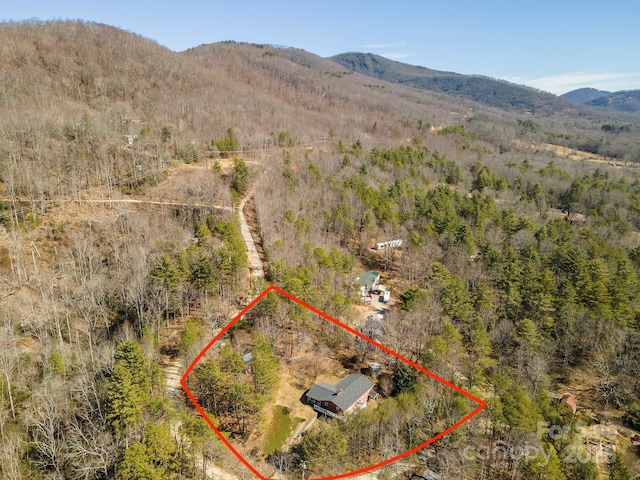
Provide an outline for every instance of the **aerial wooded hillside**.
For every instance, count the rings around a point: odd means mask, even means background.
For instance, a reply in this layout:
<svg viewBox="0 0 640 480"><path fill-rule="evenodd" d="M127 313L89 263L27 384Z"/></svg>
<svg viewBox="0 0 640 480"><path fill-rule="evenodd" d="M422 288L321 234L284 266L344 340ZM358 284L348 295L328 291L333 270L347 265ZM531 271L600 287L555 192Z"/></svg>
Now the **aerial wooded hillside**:
<svg viewBox="0 0 640 480"><path fill-rule="evenodd" d="M640 427L640 201L638 119L583 106L558 110L502 109L455 96L371 78L302 50L223 42L174 53L149 39L108 26L85 22L0 23L0 477L9 479L188 478L246 478L247 470L216 437L183 394L176 380L206 343L270 282L348 325L379 336L379 342L488 402L488 407L457 430L402 461L374 472L382 478L406 478L424 466L439 478L544 479L625 479L640 474L640 456L630 438ZM285 328L313 353L329 357L341 374L359 372L369 352L337 335L314 345L309 321L295 306L270 297L236 327L192 379L208 403L207 415L235 441L259 444L274 421L284 379L293 376L275 332ZM365 451L375 463L437 433L469 411L470 406L389 361L376 385L379 403L344 422L318 419L301 441L256 450L264 467L289 478L345 472L359 464ZM394 300L380 320L362 299L356 279L365 271L378 271ZM240 362L249 337L269 359L261 381ZM266 277L251 264L241 226L246 219ZM375 243L402 238L402 249L374 250ZM576 410L560 401L565 393L577 401ZM330 444L340 455L325 456Z"/></svg>

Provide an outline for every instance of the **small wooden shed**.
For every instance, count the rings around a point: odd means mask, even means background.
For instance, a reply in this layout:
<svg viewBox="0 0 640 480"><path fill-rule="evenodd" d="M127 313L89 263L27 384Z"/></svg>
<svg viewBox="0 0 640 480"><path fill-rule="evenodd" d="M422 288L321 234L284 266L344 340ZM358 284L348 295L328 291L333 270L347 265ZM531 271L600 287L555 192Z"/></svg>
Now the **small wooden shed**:
<svg viewBox="0 0 640 480"><path fill-rule="evenodd" d="M560 403L563 413L571 413L575 414L577 410L577 399L573 395L569 393L565 393L561 398Z"/></svg>

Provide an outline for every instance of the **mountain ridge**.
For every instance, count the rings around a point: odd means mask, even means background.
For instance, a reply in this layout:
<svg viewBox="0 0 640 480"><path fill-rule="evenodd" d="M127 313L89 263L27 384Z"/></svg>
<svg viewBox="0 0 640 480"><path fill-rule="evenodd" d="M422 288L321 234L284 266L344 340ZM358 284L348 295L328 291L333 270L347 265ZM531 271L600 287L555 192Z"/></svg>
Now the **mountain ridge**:
<svg viewBox="0 0 640 480"><path fill-rule="evenodd" d="M414 66L391 60L376 54L352 52L329 57L331 60L353 71L375 78L430 91L449 94L456 97L468 99L491 107L495 107L514 112L548 113L572 109L574 105L552 94L530 87L515 84L481 75L465 75L453 72L438 71L419 66Z"/></svg>
<svg viewBox="0 0 640 480"><path fill-rule="evenodd" d="M586 104L591 101L604 96L611 94L613 92L596 89L588 87L584 87L566 93L561 95L563 97L569 100L579 103Z"/></svg>
<svg viewBox="0 0 640 480"><path fill-rule="evenodd" d="M600 137L602 124L611 123L608 113L526 87L519 87L507 82L411 66L372 55L354 54L350 58L369 62L368 69L385 78L380 79L357 72L334 61L297 48L228 41L202 45L177 53L147 38L106 25L77 21L73 22L33 22L0 24L0 60L4 68L0 83L0 107L4 114L5 138L19 140L28 131L51 132L41 142L55 152L62 148L61 138L81 139L79 128L89 127L97 134L96 141L109 145L125 135L145 135L146 139L162 139L160 132L166 128L177 152L191 150L205 138L221 138L231 127L247 149L282 143L273 139L281 133L298 141L331 138L337 131L345 138L375 143L411 139L415 134L411 127L420 125L422 135L428 126L438 128L463 125L480 138L504 150L509 136L501 132L505 126L521 135L524 124L527 137L536 132L539 141L563 142L575 148L604 149L609 143ZM410 81L427 76L433 81L454 82L464 91L432 90L417 87ZM512 102L501 106L500 90L504 85L513 97ZM493 101L476 100L471 89L479 84L480 95L490 93ZM637 120L621 115L612 122L623 126ZM579 127L569 127L566 118L579 119ZM624 154L607 147L605 154L617 157Z"/></svg>
<svg viewBox="0 0 640 480"><path fill-rule="evenodd" d="M568 92L561 96L565 98L587 106L603 109L623 112L628 113L635 113L640 112L640 89L630 90L624 90L611 92L588 88L583 88Z"/></svg>

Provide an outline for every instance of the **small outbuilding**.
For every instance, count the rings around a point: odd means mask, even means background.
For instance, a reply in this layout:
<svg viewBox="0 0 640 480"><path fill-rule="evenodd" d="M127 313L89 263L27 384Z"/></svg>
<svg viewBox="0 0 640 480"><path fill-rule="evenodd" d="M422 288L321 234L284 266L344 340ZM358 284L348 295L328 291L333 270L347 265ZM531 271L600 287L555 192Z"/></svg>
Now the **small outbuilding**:
<svg viewBox="0 0 640 480"><path fill-rule="evenodd" d="M370 376L376 378L381 376L383 371L383 370L382 366L378 363L374 362L367 362L367 368L362 370Z"/></svg>
<svg viewBox="0 0 640 480"><path fill-rule="evenodd" d="M577 399L573 395L569 393L565 393L560 400L560 405L563 413L571 413L575 414L577 410Z"/></svg>
<svg viewBox="0 0 640 480"><path fill-rule="evenodd" d="M418 480L440 480L441 476L424 466L419 468L417 472L413 473L411 477L410 476L411 480L415 479Z"/></svg>
<svg viewBox="0 0 640 480"><path fill-rule="evenodd" d="M249 364L253 362L253 352L250 352L242 356L242 359L245 364Z"/></svg>
<svg viewBox="0 0 640 480"><path fill-rule="evenodd" d="M566 216L566 221L572 225L582 225L586 223L586 217L584 214L580 213L571 213Z"/></svg>

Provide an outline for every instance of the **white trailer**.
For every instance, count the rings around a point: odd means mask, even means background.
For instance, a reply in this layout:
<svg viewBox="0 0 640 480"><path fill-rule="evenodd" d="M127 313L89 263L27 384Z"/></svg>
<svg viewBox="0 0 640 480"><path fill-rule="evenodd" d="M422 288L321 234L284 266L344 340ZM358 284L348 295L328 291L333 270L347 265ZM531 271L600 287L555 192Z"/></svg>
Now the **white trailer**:
<svg viewBox="0 0 640 480"><path fill-rule="evenodd" d="M382 295L386 289L387 288L383 285L378 284L375 287L372 291L373 294L378 294Z"/></svg>
<svg viewBox="0 0 640 480"><path fill-rule="evenodd" d="M380 250L386 248L396 248L401 247L403 243L402 239L397 239L395 240L394 240L383 242L376 243L375 249Z"/></svg>
<svg viewBox="0 0 640 480"><path fill-rule="evenodd" d="M389 302L390 298L390 292L389 290L385 290L383 296L383 300L382 298L383 303L385 303Z"/></svg>

